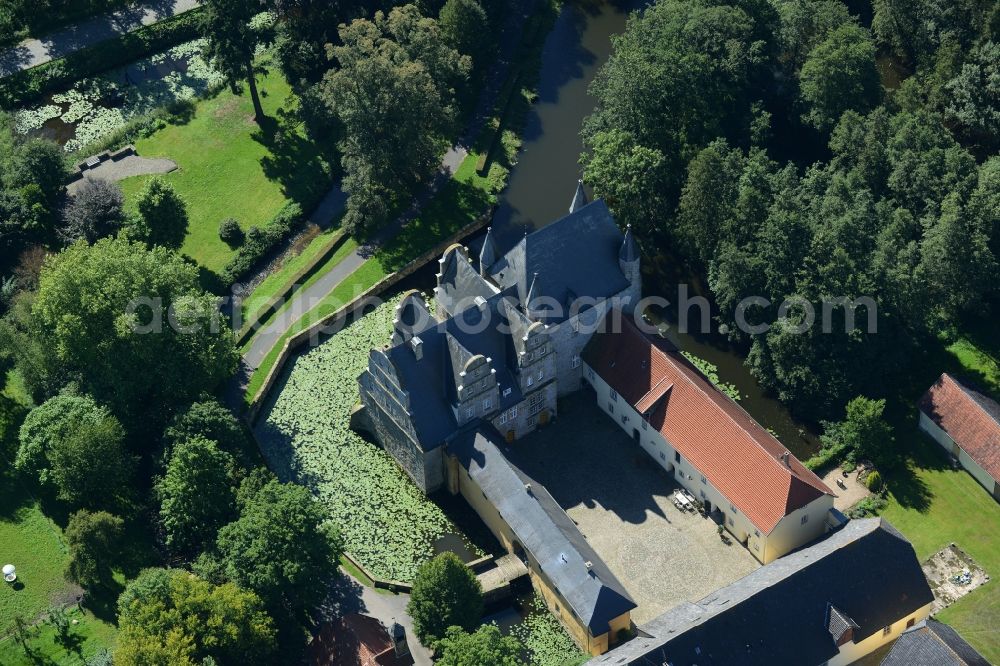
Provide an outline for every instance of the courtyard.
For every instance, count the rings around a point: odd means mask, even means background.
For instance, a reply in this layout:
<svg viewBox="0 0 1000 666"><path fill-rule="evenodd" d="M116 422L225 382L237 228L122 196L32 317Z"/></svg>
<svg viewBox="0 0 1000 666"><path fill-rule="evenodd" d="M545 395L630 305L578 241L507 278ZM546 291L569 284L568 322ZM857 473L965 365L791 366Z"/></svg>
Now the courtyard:
<svg viewBox="0 0 1000 666"><path fill-rule="evenodd" d="M728 545L721 540L715 523L695 512L681 512L670 499L678 484L592 403L590 393L581 392L560 400L558 418L549 426L504 448L509 459L546 487L639 605L632 615L635 624L642 624L682 602L697 600L757 569L760 565L745 548L734 540Z"/></svg>

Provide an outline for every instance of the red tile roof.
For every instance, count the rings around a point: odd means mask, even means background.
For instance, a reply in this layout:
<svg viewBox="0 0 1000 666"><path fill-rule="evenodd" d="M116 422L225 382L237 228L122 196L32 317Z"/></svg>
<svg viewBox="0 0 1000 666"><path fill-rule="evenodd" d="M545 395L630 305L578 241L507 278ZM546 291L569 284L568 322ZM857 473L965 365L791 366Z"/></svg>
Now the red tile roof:
<svg viewBox="0 0 1000 666"><path fill-rule="evenodd" d="M618 394L644 416L685 459L693 465L762 532L769 534L783 517L825 494L833 494L827 486L790 454L787 465L780 459L788 450L738 405L722 393L666 340L643 333L629 317L621 317L620 331L596 333L584 351L584 359Z"/></svg>
<svg viewBox="0 0 1000 666"><path fill-rule="evenodd" d="M995 479L1000 480L1000 404L976 390L945 373L931 386L918 403L919 409L941 428L978 464Z"/></svg>

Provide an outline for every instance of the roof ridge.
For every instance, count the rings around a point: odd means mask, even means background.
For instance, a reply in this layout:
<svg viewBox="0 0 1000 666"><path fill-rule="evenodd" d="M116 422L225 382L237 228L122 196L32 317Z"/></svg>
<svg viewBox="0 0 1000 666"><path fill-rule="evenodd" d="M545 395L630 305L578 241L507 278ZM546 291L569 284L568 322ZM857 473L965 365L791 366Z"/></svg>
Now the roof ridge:
<svg viewBox="0 0 1000 666"><path fill-rule="evenodd" d="M679 352L674 352L681 358L686 366L694 371L708 383L712 390L712 395L685 373L681 373L687 382L696 388L703 395L707 397L715 410L736 423L737 427L750 435L750 440L779 468L788 473L789 477L795 477L815 488L815 485L804 479L788 466L784 464L762 445L748 428L730 415L712 398L713 394L728 401L750 419L766 436L770 437L787 451L787 447L762 426L753 419L745 409L729 396L721 391ZM823 483L824 488L816 488L825 494L833 495ZM670 354L653 345L661 353L665 355ZM822 480L816 478L822 485Z"/></svg>
<svg viewBox="0 0 1000 666"><path fill-rule="evenodd" d="M975 404L977 408L993 421L1000 425L1000 417L994 415L986 405L982 404L980 398L984 398L1000 406L1000 403L998 403L989 396L978 390L974 387L966 384L961 380L948 373L943 373L941 378L946 378L952 383Z"/></svg>

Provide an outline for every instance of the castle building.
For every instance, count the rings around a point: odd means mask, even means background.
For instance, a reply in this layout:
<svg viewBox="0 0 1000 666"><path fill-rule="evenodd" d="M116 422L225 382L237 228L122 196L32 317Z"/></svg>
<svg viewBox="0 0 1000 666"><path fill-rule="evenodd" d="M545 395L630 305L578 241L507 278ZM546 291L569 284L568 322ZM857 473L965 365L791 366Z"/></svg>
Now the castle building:
<svg viewBox="0 0 1000 666"><path fill-rule="evenodd" d="M833 493L745 412L725 396L662 339L642 332L630 320L641 297L640 252L631 228L621 232L603 201L588 202L581 182L565 217L525 237L502 255L490 230L477 257L456 243L440 258L433 313L419 292L407 292L396 308L391 344L370 352L368 369L358 378L363 409L359 418L425 493L443 489L463 496L506 549L526 563L534 587L582 648L595 656L612 648L630 627L634 600L546 490L507 460L502 448L557 416L557 399L585 387L595 393L600 406L710 511L722 512L722 524L764 564L823 535L827 527Z"/></svg>
<svg viewBox="0 0 1000 666"><path fill-rule="evenodd" d="M603 200L586 203L581 185L567 216L525 237L504 255L499 255L492 232L488 232L477 262L462 245L452 245L442 256L437 280L435 313L431 313L419 292L408 292L397 307L391 346L371 351L368 368L359 379L361 399L375 435L421 488L429 493L445 485L443 449L461 433L487 422L510 441L521 437L557 415L557 397L580 389L583 376L581 354L594 331L611 308L631 309L640 298L641 284L638 247L631 231L621 234Z"/></svg>

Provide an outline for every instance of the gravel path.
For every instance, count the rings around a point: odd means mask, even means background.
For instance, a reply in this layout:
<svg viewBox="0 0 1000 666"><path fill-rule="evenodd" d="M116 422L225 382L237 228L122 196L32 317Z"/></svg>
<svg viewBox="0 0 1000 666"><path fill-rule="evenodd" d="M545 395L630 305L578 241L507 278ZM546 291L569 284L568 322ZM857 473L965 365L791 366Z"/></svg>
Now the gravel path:
<svg viewBox="0 0 1000 666"><path fill-rule="evenodd" d="M0 52L0 78L37 66L106 40L185 12L200 6L200 0L155 0L148 3L129 7L58 30L41 38L26 40L15 46Z"/></svg>
<svg viewBox="0 0 1000 666"><path fill-rule="evenodd" d="M140 175L168 173L177 169L177 164L171 160L160 158L147 158L136 155L129 155L121 159L115 160L107 160L95 167L84 171L82 179L73 182L67 186L67 191L72 195L87 180L100 179L112 182L116 182L129 177Z"/></svg>

